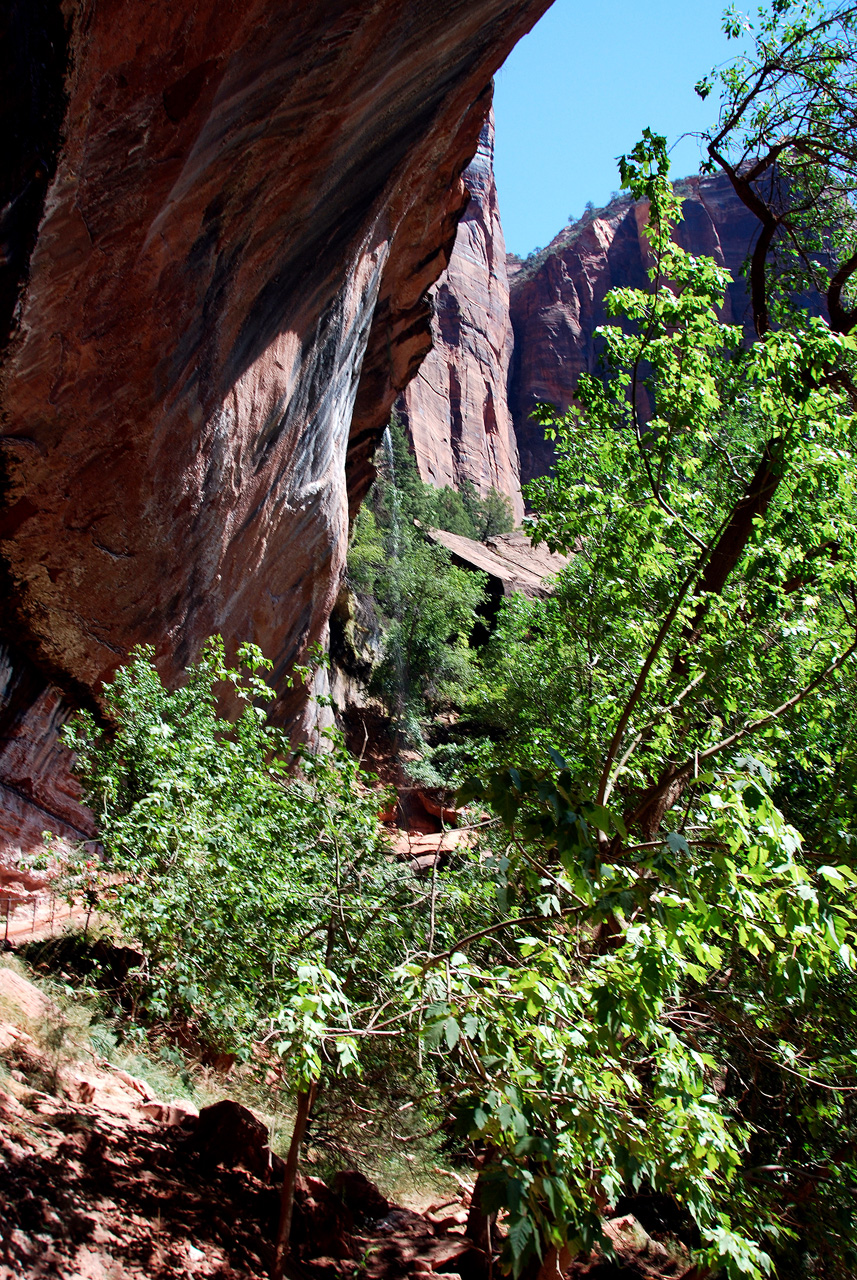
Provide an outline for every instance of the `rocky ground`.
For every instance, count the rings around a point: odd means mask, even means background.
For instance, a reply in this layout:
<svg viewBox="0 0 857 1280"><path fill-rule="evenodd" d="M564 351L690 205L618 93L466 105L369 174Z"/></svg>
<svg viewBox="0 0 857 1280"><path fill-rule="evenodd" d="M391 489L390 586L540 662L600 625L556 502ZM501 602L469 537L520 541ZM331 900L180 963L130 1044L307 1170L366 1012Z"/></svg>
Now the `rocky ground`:
<svg viewBox="0 0 857 1280"><path fill-rule="evenodd" d="M10 967L0 967L0 1058L6 1071L0 1076L0 1280L53 1277L57 1280L182 1280L263 1280L271 1264L282 1162L268 1150L266 1127L247 1108L226 1099L198 1112L190 1102L161 1102L145 1082L89 1052L70 1060L60 1053L61 1037L51 1033L56 1006L44 992ZM466 1236L467 1194L421 1211L389 1203L362 1175L354 1171L340 1174L331 1187L315 1177L300 1179L293 1232L292 1280L392 1280L413 1275L475 1280L484 1274L483 1261ZM564 1267L567 1277L688 1277L687 1263L673 1258L628 1215L608 1224L623 1263L619 1267L597 1256Z"/></svg>

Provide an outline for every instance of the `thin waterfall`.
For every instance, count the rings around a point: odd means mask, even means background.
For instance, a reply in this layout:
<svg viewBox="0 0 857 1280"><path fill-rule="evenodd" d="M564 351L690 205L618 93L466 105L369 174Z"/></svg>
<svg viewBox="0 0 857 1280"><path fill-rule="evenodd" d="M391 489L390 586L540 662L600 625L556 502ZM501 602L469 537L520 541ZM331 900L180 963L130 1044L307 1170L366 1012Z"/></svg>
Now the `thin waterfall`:
<svg viewBox="0 0 857 1280"><path fill-rule="evenodd" d="M382 440L389 476L390 513L391 521L388 551L391 562L391 579L394 585L393 600L394 624L390 632L391 650L396 676L396 689L394 725L397 739L400 739L405 728L408 684L402 634L404 611L402 572L402 525L401 496L397 483L393 443L390 430L388 425L384 431Z"/></svg>
<svg viewBox="0 0 857 1280"><path fill-rule="evenodd" d="M384 430L382 440L390 477L391 505L391 523L393 538L393 552L396 557L400 556L401 516L401 500L397 485L394 453L391 432L388 424Z"/></svg>

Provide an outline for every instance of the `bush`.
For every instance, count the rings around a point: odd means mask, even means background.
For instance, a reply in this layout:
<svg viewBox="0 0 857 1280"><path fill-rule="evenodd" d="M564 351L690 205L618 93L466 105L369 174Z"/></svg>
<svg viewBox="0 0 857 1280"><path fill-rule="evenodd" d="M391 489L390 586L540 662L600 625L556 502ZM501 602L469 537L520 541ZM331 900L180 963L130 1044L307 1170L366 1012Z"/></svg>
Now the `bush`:
<svg viewBox="0 0 857 1280"><path fill-rule="evenodd" d="M112 728L108 732L83 712L68 733L91 806L97 814L106 859L101 908L112 915L124 936L135 939L145 957L135 976L144 1006L154 1019L190 1018L211 1042L246 1059L255 1040L263 1036L283 1055L319 1055L290 1013L294 997L317 1000L320 1028L348 1022L343 987L360 985L361 952L352 937L367 930L382 904L388 921L411 899L410 891L388 859L387 839L377 819L379 799L335 733L329 733L326 752L292 751L285 735L265 719L273 694L258 673L268 665L251 645L242 648L236 669L226 665L222 641L213 639L179 690L165 689L148 649L139 649L103 693ZM388 929L371 936L376 962L394 958L396 945ZM240 714L233 724L221 712L219 702L226 692L238 701Z"/></svg>

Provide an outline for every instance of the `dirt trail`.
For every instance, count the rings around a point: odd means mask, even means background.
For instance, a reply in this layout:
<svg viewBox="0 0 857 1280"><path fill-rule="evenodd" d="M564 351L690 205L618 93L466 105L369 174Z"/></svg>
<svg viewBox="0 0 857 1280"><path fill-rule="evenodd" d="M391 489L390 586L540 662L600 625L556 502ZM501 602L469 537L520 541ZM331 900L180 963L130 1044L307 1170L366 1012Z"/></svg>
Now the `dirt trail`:
<svg viewBox="0 0 857 1280"><path fill-rule="evenodd" d="M0 980L0 1054L9 1074L0 1081L0 1280L47 1276L65 1280L186 1280L190 1277L218 1277L222 1280L264 1280L270 1267L279 1200L277 1170L259 1166L259 1148L228 1149L228 1168L218 1167L230 1143L224 1133L213 1151L196 1140L201 1124L192 1103L160 1103L145 1083L95 1057L61 1066L44 1047L52 1017L59 1021L62 1013L41 989L10 968L1 967ZM446 1264L468 1249L456 1220L442 1227L422 1214L384 1203L374 1219L348 1214L333 1221L325 1201L336 1197L314 1178L302 1182L296 1233L307 1262L294 1262L295 1275L373 1277L443 1272ZM343 1257L315 1256L322 1245ZM238 1104L219 1104L229 1110L249 1116Z"/></svg>
<svg viewBox="0 0 857 1280"><path fill-rule="evenodd" d="M49 1280L266 1280L272 1259L282 1162L268 1152L266 1126L239 1104L225 1100L198 1113L191 1102L159 1102L148 1085L92 1054L69 1063L50 1051L52 1023L62 1024L62 1012L45 992L11 968L0 965L0 1153L0 1280ZM423 1213L392 1204L354 1171L333 1189L314 1177L300 1179L293 1236L292 1280L390 1280L434 1276L436 1280L479 1280L486 1272L465 1233L466 1198ZM688 1273L686 1260L674 1260L629 1217L607 1224L624 1262L619 1267L599 1257L573 1263L565 1275L593 1280L678 1278Z"/></svg>

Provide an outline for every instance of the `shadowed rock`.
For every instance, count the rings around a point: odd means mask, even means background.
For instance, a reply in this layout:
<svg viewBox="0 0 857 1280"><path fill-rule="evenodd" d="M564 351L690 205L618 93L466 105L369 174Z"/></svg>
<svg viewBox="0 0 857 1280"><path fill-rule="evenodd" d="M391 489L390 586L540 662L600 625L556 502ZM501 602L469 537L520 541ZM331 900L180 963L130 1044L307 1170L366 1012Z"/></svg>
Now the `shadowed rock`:
<svg viewBox="0 0 857 1280"><path fill-rule="evenodd" d="M428 288L446 266L467 194L459 176L473 155L490 105L490 77L549 0L401 0L368 6L355 0L249 0L241 6L126 3L93 5L48 6L15 4L10 43L20 104L6 187L18 210L1 291L13 331L3 356L3 479L0 515L5 640L14 646L16 695L7 733L31 755L8 793L8 844L36 848L47 825L71 837L89 821L76 805L52 803L68 758L49 761L66 706L90 700L136 642L155 645L164 675L174 680L210 633L256 642L273 661L276 684L326 628L344 562L348 523L372 479L371 456L391 406L430 347ZM278 707L283 723L299 720L303 695L293 690Z"/></svg>

